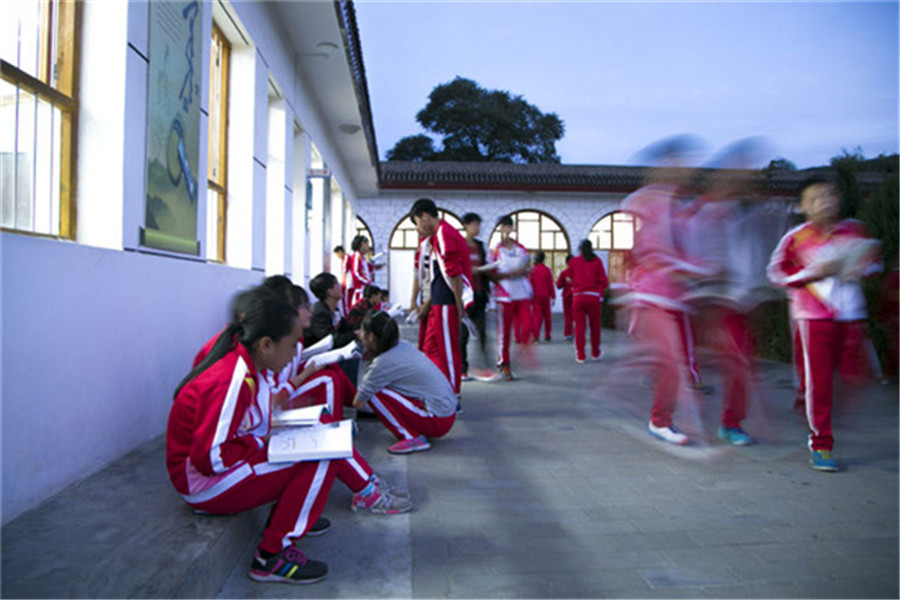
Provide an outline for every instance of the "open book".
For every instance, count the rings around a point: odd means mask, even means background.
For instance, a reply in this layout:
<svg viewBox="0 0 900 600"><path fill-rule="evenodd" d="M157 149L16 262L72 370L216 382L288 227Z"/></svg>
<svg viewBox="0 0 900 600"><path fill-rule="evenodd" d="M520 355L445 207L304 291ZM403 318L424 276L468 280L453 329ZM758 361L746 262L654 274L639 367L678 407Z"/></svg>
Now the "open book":
<svg viewBox="0 0 900 600"><path fill-rule="evenodd" d="M271 423L272 427L297 426L311 426L319 423L322 413L325 408L324 404L310 406L280 411L276 411L272 413Z"/></svg>
<svg viewBox="0 0 900 600"><path fill-rule="evenodd" d="M268 451L268 461L272 463L320 460L325 460L351 457L353 453L352 430L352 421L348 419L337 422L297 427L285 427L273 429L270 437Z"/></svg>

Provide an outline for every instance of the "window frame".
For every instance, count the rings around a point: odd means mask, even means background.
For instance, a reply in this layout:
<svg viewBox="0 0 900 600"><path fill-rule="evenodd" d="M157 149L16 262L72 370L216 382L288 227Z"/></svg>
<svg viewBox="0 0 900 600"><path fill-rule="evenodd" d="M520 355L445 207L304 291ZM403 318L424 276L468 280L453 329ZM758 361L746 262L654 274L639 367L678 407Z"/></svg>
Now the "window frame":
<svg viewBox="0 0 900 600"><path fill-rule="evenodd" d="M82 7L77 0L42 0L41 5L37 74L31 74L0 57L0 78L15 89L16 116L15 120L17 149L19 123L18 110L20 91L24 89L38 101L43 100L59 111L60 119L59 150L51 155L52 159L59 161L58 231L54 232L45 232L6 226L0 227L2 231L49 238L75 239L77 228L76 193L78 111L78 81L80 57L80 50ZM34 136L31 148L36 149L41 140ZM32 207L37 205L32 181ZM54 29L53 14L57 16L58 29ZM51 9L54 5L59 9L55 12ZM53 200L51 195L51 215Z"/></svg>
<svg viewBox="0 0 900 600"><path fill-rule="evenodd" d="M213 21L210 42L209 107L207 161L207 202L210 201L211 192L215 195L216 205L216 257L210 260L221 263L226 263L226 242L228 201L228 143L230 88L230 74L232 45L220 27ZM219 88L222 90L216 108L218 119L218 132L213 131L213 107L215 102L214 87L216 75L221 75ZM215 68L217 53L213 51L213 46L218 42L222 50L220 69ZM213 178L214 164L217 169L217 177ZM214 147L218 150L215 157L211 156ZM207 220L211 211L207 209ZM214 135L217 143L213 145Z"/></svg>

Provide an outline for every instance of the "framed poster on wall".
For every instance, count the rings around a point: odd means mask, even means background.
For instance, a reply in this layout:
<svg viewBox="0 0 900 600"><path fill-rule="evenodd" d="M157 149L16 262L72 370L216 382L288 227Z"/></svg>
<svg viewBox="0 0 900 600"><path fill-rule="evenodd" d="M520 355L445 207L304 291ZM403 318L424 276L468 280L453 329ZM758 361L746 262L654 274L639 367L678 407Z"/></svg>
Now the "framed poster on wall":
<svg viewBox="0 0 900 600"><path fill-rule="evenodd" d="M199 245L197 240L200 103L202 4L196 0L185 2L158 0L149 4L149 60L145 223L141 233L141 245L179 253L199 255Z"/></svg>

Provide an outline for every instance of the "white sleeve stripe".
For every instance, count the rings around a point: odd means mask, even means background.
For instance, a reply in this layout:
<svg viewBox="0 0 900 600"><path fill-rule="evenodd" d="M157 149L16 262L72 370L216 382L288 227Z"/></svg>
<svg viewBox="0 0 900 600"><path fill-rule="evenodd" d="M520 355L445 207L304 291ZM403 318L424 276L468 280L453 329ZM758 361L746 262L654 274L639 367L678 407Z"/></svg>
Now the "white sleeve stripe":
<svg viewBox="0 0 900 600"><path fill-rule="evenodd" d="M247 366L242 357L236 363L220 414L210 451L210 461L213 472L220 473L226 471L221 454L221 445L227 440L229 429L231 425L244 378L248 371Z"/></svg>

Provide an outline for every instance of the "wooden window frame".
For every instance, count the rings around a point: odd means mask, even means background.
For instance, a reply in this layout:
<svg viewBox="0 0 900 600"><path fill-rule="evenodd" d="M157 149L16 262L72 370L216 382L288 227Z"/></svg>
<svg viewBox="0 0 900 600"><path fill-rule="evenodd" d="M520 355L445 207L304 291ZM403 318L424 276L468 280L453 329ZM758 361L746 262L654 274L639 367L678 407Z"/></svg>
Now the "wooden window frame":
<svg viewBox="0 0 900 600"><path fill-rule="evenodd" d="M81 39L81 3L76 0L40 0L41 16L40 20L38 72L33 75L0 58L0 77L15 88L17 99L21 88L38 98L42 99L60 111L59 186L59 233L43 233L25 229L2 227L1 230L41 237L75 239L77 223L76 199L76 173L78 114L78 73L80 57L79 45L77 41ZM55 38L52 33L54 28L52 5L56 5L59 25ZM35 149L40 140L34 139Z"/></svg>
<svg viewBox="0 0 900 600"><path fill-rule="evenodd" d="M229 122L228 112L230 95L230 70L232 45L217 24L213 22L211 37L209 96L211 114L214 100L213 93L213 79L215 72L221 73L221 82L220 86L223 91L219 99L217 110L219 117L218 131L214 132L210 121L208 138L211 143L216 135L218 154L214 157L209 154L214 144L208 143L208 161L207 180L208 188L216 193L217 203L217 240L216 261L222 263L226 261L227 197L227 171L228 157L227 138ZM222 45L222 63L219 69L214 69L216 53L212 52L212 43L219 41ZM212 175L214 161L218 168L218 177L213 180Z"/></svg>

